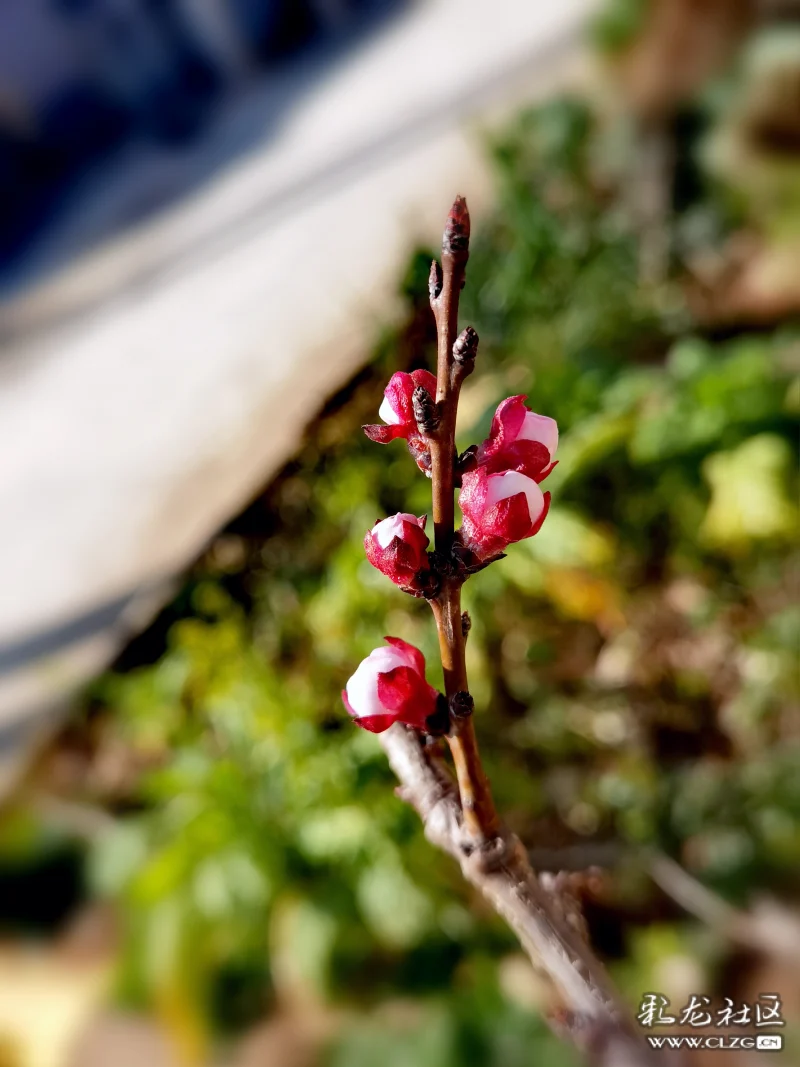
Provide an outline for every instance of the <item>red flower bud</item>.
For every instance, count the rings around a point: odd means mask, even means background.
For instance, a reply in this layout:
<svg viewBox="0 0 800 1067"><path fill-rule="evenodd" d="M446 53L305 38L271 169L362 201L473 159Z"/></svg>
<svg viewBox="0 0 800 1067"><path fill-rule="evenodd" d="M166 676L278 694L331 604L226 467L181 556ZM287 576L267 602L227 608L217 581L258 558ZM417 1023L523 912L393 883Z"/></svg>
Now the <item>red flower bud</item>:
<svg viewBox="0 0 800 1067"><path fill-rule="evenodd" d="M369 562L401 588L414 592L420 589L419 575L429 570L426 552L429 540L424 531L427 516L418 517L405 513L399 513L377 523L365 536L364 547Z"/></svg>
<svg viewBox="0 0 800 1067"><path fill-rule="evenodd" d="M374 733L383 732L396 722L402 722L423 730L427 719L436 710L439 693L425 681L425 661L421 652L413 646L397 638L385 637L386 642L391 646L377 648L360 664L342 692L342 699L349 713L359 726Z"/></svg>
<svg viewBox="0 0 800 1067"><path fill-rule="evenodd" d="M550 493L542 493L536 481L517 471L489 474L484 466L463 475L459 502L464 518L461 534L464 543L479 559L487 559L501 552L510 544L534 535L542 525L550 505Z"/></svg>
<svg viewBox="0 0 800 1067"><path fill-rule="evenodd" d="M379 410L379 414L384 424L370 424L363 427L365 434L373 441L384 444L398 438L407 439L409 450L420 468L425 471L430 469L430 458L427 444L424 437L419 434L414 414L412 397L415 388L419 386L424 387L435 401L436 391L436 377L427 370L416 370L411 373L399 372L393 374L384 392L384 399Z"/></svg>
<svg viewBox="0 0 800 1067"><path fill-rule="evenodd" d="M485 468L489 474L512 470L517 471L538 482L544 480L556 464L552 461L558 445L558 427L555 420L532 412L524 405L525 395L506 398L498 407L493 419L489 437L479 446L476 456L477 465Z"/></svg>

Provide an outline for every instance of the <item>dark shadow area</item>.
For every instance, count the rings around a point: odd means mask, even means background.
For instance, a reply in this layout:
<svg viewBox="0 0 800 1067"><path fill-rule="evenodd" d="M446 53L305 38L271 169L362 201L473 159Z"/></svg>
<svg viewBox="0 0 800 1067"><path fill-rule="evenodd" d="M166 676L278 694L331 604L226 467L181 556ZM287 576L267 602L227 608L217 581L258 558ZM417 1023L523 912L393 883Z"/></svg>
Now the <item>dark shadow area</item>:
<svg viewBox="0 0 800 1067"><path fill-rule="evenodd" d="M275 133L298 100L318 85L343 58L407 4L407 0L234 0L194 5L217 18L199 20L174 0L130 0L125 18L100 0L56 0L48 6L49 32L60 26L81 44L80 61L38 98L32 89L28 100L15 86L13 69L6 70L0 49L0 86L14 101L14 106L0 106L0 290L12 291L105 236L138 222L196 188L233 159ZM46 243L50 232L89 198L103 198L110 186L119 186L107 209L55 250L55 263ZM12 11L7 23L8 41L19 31L18 49L37 52L34 35L48 30L21 17L16 27ZM125 176L148 161L141 188L124 191ZM38 76L30 74L26 82L36 88Z"/></svg>

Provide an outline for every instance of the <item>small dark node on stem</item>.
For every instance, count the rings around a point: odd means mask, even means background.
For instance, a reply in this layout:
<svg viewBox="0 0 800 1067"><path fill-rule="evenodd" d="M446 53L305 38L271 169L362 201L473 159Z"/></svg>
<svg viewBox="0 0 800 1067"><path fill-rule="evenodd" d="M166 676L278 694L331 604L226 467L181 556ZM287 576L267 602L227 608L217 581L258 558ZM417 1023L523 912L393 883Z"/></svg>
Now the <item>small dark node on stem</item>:
<svg viewBox="0 0 800 1067"><path fill-rule="evenodd" d="M482 874L491 874L514 862L516 847L514 838L508 839L502 836L497 836L483 841L474 848L469 856L469 863Z"/></svg>
<svg viewBox="0 0 800 1067"><path fill-rule="evenodd" d="M455 570L461 573L465 574L470 566L475 563L476 557L463 542L460 530L455 532L453 543L451 548L452 564Z"/></svg>
<svg viewBox="0 0 800 1067"><path fill-rule="evenodd" d="M458 530L452 546L452 569L465 580L470 576L481 571L493 563L505 558L505 553L499 553L487 559L480 559L463 541Z"/></svg>
<svg viewBox="0 0 800 1067"><path fill-rule="evenodd" d="M440 418L435 401L427 389L422 386L417 386L414 390L412 396L412 406L414 415L419 433L424 436L431 436L436 430L439 424Z"/></svg>
<svg viewBox="0 0 800 1067"><path fill-rule="evenodd" d="M453 559L434 549L428 556L431 569L441 579L454 578L458 569Z"/></svg>
<svg viewBox="0 0 800 1067"><path fill-rule="evenodd" d="M477 464L477 457L478 445L472 445L458 456L456 463L456 471L459 476L475 469Z"/></svg>
<svg viewBox="0 0 800 1067"><path fill-rule="evenodd" d="M444 255L455 255L460 254L464 255L468 253L470 230L470 218L465 199L461 196L457 196L450 210L443 235L442 250Z"/></svg>
<svg viewBox="0 0 800 1067"><path fill-rule="evenodd" d="M465 639L467 638L472 626L471 618L468 611L464 610L461 615L461 620L462 634Z"/></svg>
<svg viewBox="0 0 800 1067"><path fill-rule="evenodd" d="M414 588L406 590L416 597L421 597L431 601L438 593L440 586L440 578L434 569L426 569L418 571L415 577Z"/></svg>
<svg viewBox="0 0 800 1067"><path fill-rule="evenodd" d="M447 699L444 695L440 693L437 698L436 709L425 721L425 727L426 731L430 736L435 738L444 736L449 732L451 723L450 718L450 711Z"/></svg>
<svg viewBox="0 0 800 1067"><path fill-rule="evenodd" d="M442 289L442 273L440 265L436 260L433 260L430 268L428 284L430 301L432 303L438 299Z"/></svg>
<svg viewBox="0 0 800 1067"><path fill-rule="evenodd" d="M461 333L454 342L452 352L454 361L463 366L473 364L477 353L479 337L476 331L471 326L467 326Z"/></svg>
<svg viewBox="0 0 800 1067"><path fill-rule="evenodd" d="M472 575L478 573L492 564L506 558L506 553L500 553L490 558L466 565L466 571L468 575Z"/></svg>
<svg viewBox="0 0 800 1067"><path fill-rule="evenodd" d="M463 720L472 715L474 708L474 701L470 693L465 691L459 691L451 696L450 701L450 712L454 720L458 721Z"/></svg>

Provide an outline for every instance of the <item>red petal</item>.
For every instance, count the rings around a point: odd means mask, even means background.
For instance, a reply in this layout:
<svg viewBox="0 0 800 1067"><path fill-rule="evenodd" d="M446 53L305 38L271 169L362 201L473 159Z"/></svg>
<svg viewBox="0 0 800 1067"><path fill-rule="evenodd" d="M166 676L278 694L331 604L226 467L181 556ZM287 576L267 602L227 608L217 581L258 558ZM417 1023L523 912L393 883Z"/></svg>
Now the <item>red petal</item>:
<svg viewBox="0 0 800 1067"><path fill-rule="evenodd" d="M412 406L412 396L415 385L412 375L401 371L394 373L384 391L384 395L389 401L392 408L402 421L401 425L407 426L414 426L414 420Z"/></svg>
<svg viewBox="0 0 800 1067"><path fill-rule="evenodd" d="M365 556L372 565L396 584L402 587L411 586L418 572L427 568L426 548L429 542L427 536L416 524L404 521L403 528L407 538L394 537L388 546L382 547L372 533L368 531L364 539Z"/></svg>
<svg viewBox="0 0 800 1067"><path fill-rule="evenodd" d="M396 722L399 721L397 716L392 714L365 716L354 720L358 726L368 731L376 734L384 732Z"/></svg>
<svg viewBox="0 0 800 1067"><path fill-rule="evenodd" d="M550 454L546 447L540 442L522 440L495 450L486 460L484 464L488 473L501 473L511 470L515 470L537 481L543 470L551 466Z"/></svg>
<svg viewBox="0 0 800 1067"><path fill-rule="evenodd" d="M395 439L406 437L408 432L407 427L401 424L395 425L388 425L382 424L369 424L362 426L362 430L369 439L378 443L385 444Z"/></svg>
<svg viewBox="0 0 800 1067"><path fill-rule="evenodd" d="M424 523L427 517L423 517L423 526L412 523L407 520L403 520L403 542L410 548L415 551L418 557L424 553L430 543L427 535L424 530Z"/></svg>
<svg viewBox="0 0 800 1067"><path fill-rule="evenodd" d="M431 458L428 443L425 438L416 433L416 425L409 430L408 439L408 450L420 470L424 473L431 471Z"/></svg>
<svg viewBox="0 0 800 1067"><path fill-rule="evenodd" d="M551 500L551 494L547 492L543 494L543 506L541 514L534 524L530 532L527 536L533 536L539 531L549 511Z"/></svg>
<svg viewBox="0 0 800 1067"><path fill-rule="evenodd" d="M527 411L525 404L526 395L518 395L507 398L501 402L495 413L490 432L490 438L496 440L498 446L502 447L513 443L522 428Z"/></svg>
<svg viewBox="0 0 800 1067"><path fill-rule="evenodd" d="M434 399L436 398L437 384L437 379L430 371L423 369L412 371L411 376L415 386L423 386Z"/></svg>
<svg viewBox="0 0 800 1067"><path fill-rule="evenodd" d="M425 660L423 654L416 647L401 639L394 637L387 636L383 639L391 645L409 657L415 670L424 678L425 672Z"/></svg>
<svg viewBox="0 0 800 1067"><path fill-rule="evenodd" d="M485 507L486 494L488 488L486 468L479 468L474 471L468 472L462 475L462 486L459 497L459 503L462 513L469 522L475 525L480 525Z"/></svg>
<svg viewBox="0 0 800 1067"><path fill-rule="evenodd" d="M380 569L381 554L381 550L376 540L369 530L365 536L363 544L366 556L368 560L376 569Z"/></svg>
<svg viewBox="0 0 800 1067"><path fill-rule="evenodd" d="M521 492L500 501L489 512L485 525L494 535L503 539L508 543L516 542L529 536L532 528L529 505L525 493Z"/></svg>
<svg viewBox="0 0 800 1067"><path fill-rule="evenodd" d="M552 471L559 461L553 461L542 471L534 479L537 483L541 483Z"/></svg>
<svg viewBox="0 0 800 1067"><path fill-rule="evenodd" d="M524 403L525 395L520 395L507 398L499 405L493 418L489 436L478 448L476 457L478 465L486 465L493 461L498 454L513 445L522 427L527 410ZM511 467L492 466L493 473L503 469L512 469Z"/></svg>
<svg viewBox="0 0 800 1067"><path fill-rule="evenodd" d="M386 569L383 571L399 585L405 586L410 583L423 564L423 560L419 551L396 536L384 552Z"/></svg>
<svg viewBox="0 0 800 1067"><path fill-rule="evenodd" d="M426 719L434 711L438 694L436 690L425 682L424 678L411 668L399 667L378 676L378 698L387 709L394 712L398 720L420 729L424 727Z"/></svg>
<svg viewBox="0 0 800 1067"><path fill-rule="evenodd" d="M413 697L400 716L400 720L418 729L424 729L426 721L431 714L436 710L436 704L439 693L418 675Z"/></svg>
<svg viewBox="0 0 800 1067"><path fill-rule="evenodd" d="M378 674L377 685L377 693L379 702L386 710L395 712L402 716L403 712L412 705L417 686L418 673L410 666L399 666L387 672Z"/></svg>

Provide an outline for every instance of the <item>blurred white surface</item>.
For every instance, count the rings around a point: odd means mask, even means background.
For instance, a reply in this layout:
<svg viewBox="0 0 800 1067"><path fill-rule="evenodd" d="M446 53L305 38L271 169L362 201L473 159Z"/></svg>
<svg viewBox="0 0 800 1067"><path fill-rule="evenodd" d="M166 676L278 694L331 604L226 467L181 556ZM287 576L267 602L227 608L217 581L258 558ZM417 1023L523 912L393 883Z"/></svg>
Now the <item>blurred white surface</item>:
<svg viewBox="0 0 800 1067"><path fill-rule="evenodd" d="M185 566L291 453L306 422L367 355L376 329L391 313L398 268L416 241L434 242L455 192L463 192L478 215L489 191L478 129L561 78L573 62L590 0L532 3L527 0L434 0L411 10L296 101L280 129L176 207L71 263L63 272L0 309L0 335L10 339L0 360L0 668L0 721L9 724L63 694L106 664L123 637L120 617L140 589L159 598L159 582ZM101 227L127 196L139 195L166 164L147 158L110 172L54 237L53 258ZM220 120L198 153L223 156L236 129L259 122L258 99L248 98Z"/></svg>

